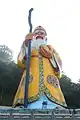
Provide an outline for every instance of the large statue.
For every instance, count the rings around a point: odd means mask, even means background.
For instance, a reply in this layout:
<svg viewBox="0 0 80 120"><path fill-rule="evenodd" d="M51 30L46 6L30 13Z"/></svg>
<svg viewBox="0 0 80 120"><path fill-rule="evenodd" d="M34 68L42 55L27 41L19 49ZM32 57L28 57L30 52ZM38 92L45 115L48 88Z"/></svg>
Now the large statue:
<svg viewBox="0 0 80 120"><path fill-rule="evenodd" d="M43 104L43 103L47 105L47 108L55 108L57 104L62 106L66 106L66 103L62 92L60 88L59 81L61 75L62 63L61 59L60 59L59 55L56 51L51 45L47 45L47 34L44 28L40 26L39 26L35 28L34 32L27 35L26 36L21 48L20 52L18 56L18 66L24 70L23 75L20 82L17 92L15 96L13 105L15 106L20 105L24 105L24 91L26 76L26 58L27 60L25 48L27 49L28 47L28 40L31 40L31 51L30 68L30 76L28 90L28 107L26 108L31 109L42 108Z"/></svg>

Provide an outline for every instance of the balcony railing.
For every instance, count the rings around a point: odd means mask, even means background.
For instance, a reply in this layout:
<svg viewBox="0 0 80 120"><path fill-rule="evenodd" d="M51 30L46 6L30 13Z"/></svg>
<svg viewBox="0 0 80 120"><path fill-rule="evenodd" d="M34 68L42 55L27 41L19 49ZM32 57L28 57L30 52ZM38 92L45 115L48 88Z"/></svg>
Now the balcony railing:
<svg viewBox="0 0 80 120"><path fill-rule="evenodd" d="M20 108L18 109L0 109L0 120L80 120L80 110L75 110L75 114L74 111L71 109L67 110L69 109L65 109L57 110L59 109L51 110L31 110Z"/></svg>

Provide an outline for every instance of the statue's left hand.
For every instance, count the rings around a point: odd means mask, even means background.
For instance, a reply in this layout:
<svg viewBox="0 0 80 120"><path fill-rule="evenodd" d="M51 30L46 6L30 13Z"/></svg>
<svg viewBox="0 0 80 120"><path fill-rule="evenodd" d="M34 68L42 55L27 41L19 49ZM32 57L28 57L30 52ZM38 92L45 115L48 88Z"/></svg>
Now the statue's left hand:
<svg viewBox="0 0 80 120"><path fill-rule="evenodd" d="M53 51L52 47L51 47L47 45L48 46L40 46L40 52L44 57L51 58L53 53Z"/></svg>

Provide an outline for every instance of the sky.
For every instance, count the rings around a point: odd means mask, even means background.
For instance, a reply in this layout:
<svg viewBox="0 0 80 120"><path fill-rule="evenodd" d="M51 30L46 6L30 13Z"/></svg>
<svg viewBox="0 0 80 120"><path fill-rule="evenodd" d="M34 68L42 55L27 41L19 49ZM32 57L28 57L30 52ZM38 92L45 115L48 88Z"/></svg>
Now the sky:
<svg viewBox="0 0 80 120"><path fill-rule="evenodd" d="M48 44L52 45L56 50L58 52L62 59L63 65L63 70L66 75L71 78L73 82L77 82L80 77L80 53L79 55L80 49L80 0L0 0L0 44L2 45L4 44L8 46L13 52L15 62L16 61L18 53L19 53L21 45L24 40L25 35L29 32L28 17L28 12L30 8L34 8L34 10L32 14L32 17L33 31L35 27L39 25L43 26L46 29L48 36L47 35L48 40Z"/></svg>

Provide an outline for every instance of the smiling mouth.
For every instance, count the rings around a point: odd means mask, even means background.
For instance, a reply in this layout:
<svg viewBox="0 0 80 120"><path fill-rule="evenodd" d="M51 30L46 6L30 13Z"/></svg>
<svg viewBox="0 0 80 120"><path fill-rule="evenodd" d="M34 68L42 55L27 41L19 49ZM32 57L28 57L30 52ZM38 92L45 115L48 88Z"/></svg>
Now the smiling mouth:
<svg viewBox="0 0 80 120"><path fill-rule="evenodd" d="M37 36L36 39L43 39L43 37L41 36Z"/></svg>

